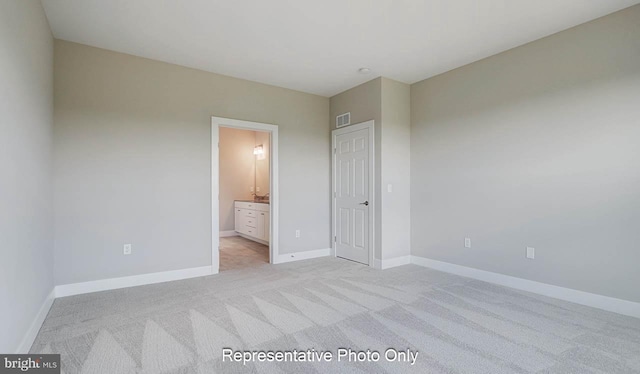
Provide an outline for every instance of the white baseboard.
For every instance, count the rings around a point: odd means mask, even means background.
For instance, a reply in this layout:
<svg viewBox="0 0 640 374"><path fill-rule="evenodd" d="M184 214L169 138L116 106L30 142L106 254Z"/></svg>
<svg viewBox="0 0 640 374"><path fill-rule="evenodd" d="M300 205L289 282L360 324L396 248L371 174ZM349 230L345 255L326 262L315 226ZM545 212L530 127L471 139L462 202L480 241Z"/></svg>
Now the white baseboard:
<svg viewBox="0 0 640 374"><path fill-rule="evenodd" d="M55 297L62 297L123 288L145 285L205 276L213 274L211 266L202 266L204 267L191 268L169 271L114 278L70 284L61 285L55 286Z"/></svg>
<svg viewBox="0 0 640 374"><path fill-rule="evenodd" d="M640 303L615 298L557 286L501 274L434 260L417 256L411 256L411 263L441 271L475 279L533 293L592 307L629 316L640 318Z"/></svg>
<svg viewBox="0 0 640 374"><path fill-rule="evenodd" d="M411 255L403 256L387 259L379 260L381 259L374 259L374 267L377 269L382 269L382 270L399 266L406 265L411 263Z"/></svg>
<svg viewBox="0 0 640 374"><path fill-rule="evenodd" d="M219 237L228 237L239 236L239 235L236 231L232 230L228 230L230 231L220 231L219 233Z"/></svg>
<svg viewBox="0 0 640 374"><path fill-rule="evenodd" d="M40 308L35 318L30 326L28 330L17 349L15 353L18 354L24 354L28 353L31 348L44 321L55 299L55 287L47 296Z"/></svg>
<svg viewBox="0 0 640 374"><path fill-rule="evenodd" d="M309 259L328 256L330 255L331 249L327 247L326 249L322 249L300 252L283 254L279 254L274 260L274 264L280 264L289 262Z"/></svg>

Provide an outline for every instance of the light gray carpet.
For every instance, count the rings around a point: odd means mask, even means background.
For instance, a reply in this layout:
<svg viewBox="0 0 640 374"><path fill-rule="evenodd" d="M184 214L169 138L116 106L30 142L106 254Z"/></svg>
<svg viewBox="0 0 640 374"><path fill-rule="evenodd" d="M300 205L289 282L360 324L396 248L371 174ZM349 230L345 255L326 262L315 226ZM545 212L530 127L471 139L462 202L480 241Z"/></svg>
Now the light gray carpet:
<svg viewBox="0 0 640 374"><path fill-rule="evenodd" d="M215 276L56 299L31 352L62 354L63 370L67 373L204 373L225 372L294 373L302 372L335 373L411 372L425 373L640 373L640 320L410 265L381 271L336 258L324 258L280 265L265 265L247 270L231 270ZM416 365L381 360L377 363L260 363L255 364L223 363L221 357L223 347L259 350L325 349L334 351L338 348L384 350L389 347L419 350Z"/></svg>

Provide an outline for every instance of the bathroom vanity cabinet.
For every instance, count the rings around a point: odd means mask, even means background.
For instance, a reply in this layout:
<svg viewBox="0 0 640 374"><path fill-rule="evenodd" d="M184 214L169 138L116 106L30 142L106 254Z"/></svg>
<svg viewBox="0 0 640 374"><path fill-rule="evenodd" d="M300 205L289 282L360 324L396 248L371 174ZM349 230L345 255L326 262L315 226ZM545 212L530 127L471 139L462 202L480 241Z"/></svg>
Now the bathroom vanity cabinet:
<svg viewBox="0 0 640 374"><path fill-rule="evenodd" d="M268 245L270 232L270 205L267 203L260 203L244 201L235 201L235 231L248 239Z"/></svg>

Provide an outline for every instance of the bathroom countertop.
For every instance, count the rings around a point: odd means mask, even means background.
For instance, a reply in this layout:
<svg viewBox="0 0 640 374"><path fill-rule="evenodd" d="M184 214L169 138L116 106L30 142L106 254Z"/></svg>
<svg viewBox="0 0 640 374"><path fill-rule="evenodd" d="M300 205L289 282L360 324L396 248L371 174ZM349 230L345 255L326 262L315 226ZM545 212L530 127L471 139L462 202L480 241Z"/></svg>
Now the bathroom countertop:
<svg viewBox="0 0 640 374"><path fill-rule="evenodd" d="M235 201L241 202L245 202L261 204L265 204L269 205L270 203L269 201L265 201L247 200L240 200L236 199Z"/></svg>

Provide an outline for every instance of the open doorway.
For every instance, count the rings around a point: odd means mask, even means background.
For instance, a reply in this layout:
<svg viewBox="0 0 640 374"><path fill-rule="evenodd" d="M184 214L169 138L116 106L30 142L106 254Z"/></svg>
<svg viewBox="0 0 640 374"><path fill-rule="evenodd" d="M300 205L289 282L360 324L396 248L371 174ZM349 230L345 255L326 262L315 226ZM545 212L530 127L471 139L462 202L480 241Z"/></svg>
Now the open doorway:
<svg viewBox="0 0 640 374"><path fill-rule="evenodd" d="M213 117L212 122L212 266L215 273L223 271L255 267L268 263L274 263L277 253L277 126L252 122Z"/></svg>
<svg viewBox="0 0 640 374"><path fill-rule="evenodd" d="M220 232L219 267L220 271L233 270L258 266L269 262L269 213L270 209L269 188L269 164L270 136L267 132L225 127L219 127L219 224Z"/></svg>

